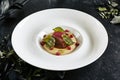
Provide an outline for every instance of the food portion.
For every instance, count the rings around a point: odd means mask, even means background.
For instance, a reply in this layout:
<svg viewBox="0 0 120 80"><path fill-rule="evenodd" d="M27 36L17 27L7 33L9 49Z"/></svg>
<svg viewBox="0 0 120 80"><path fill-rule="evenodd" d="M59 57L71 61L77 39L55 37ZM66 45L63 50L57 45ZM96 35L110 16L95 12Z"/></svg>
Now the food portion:
<svg viewBox="0 0 120 80"><path fill-rule="evenodd" d="M63 55L68 54L75 50L75 48L79 46L79 44L77 40L77 39L73 33L66 29L67 30L65 30L60 27L57 27L53 29L53 32L48 34L44 35L42 41L40 43L43 48L44 49L51 54L58 55Z"/></svg>

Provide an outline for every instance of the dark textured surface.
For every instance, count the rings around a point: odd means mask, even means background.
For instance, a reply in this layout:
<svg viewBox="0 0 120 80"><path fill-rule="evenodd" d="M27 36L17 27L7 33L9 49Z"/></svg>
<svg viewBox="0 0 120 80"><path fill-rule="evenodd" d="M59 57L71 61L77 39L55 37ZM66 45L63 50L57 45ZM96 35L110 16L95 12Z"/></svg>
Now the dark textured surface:
<svg viewBox="0 0 120 80"><path fill-rule="evenodd" d="M120 25L114 25L109 23L109 20L102 19L98 14L93 3L93 0L31 0L25 5L24 5L23 9L18 12L20 13L16 15L19 15L15 18L9 19L5 21L1 21L0 24L0 35L2 36L8 33L12 34L12 31L17 23L22 19L30 14L35 12L38 11L51 8L69 8L79 10L87 13L95 17L96 18L103 24L107 31L108 32L109 42L108 46L105 52L104 53L98 60L91 64L87 66L76 70L68 71L65 74L65 78L64 76L63 80L120 80Z"/></svg>

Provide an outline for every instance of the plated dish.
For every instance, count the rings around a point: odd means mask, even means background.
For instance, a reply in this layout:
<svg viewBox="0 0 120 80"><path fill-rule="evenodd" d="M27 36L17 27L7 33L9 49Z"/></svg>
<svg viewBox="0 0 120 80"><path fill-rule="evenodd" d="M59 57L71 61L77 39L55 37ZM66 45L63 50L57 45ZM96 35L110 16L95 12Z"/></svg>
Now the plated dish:
<svg viewBox="0 0 120 80"><path fill-rule="evenodd" d="M106 31L103 25L96 19L90 15L80 11L71 9L60 8L56 8L54 9L50 9L39 11L28 16L18 23L14 30L12 34L12 45L14 49L18 56L28 63L34 66L45 69L51 70L62 71L67 70L71 70L83 67L95 61L103 54L107 47L108 43L108 36ZM78 43L78 46L74 46L77 45ZM51 43L52 40L52 45Z"/></svg>
<svg viewBox="0 0 120 80"><path fill-rule="evenodd" d="M56 27L52 30L55 31L48 34L46 34L42 37L44 38L40 41L40 44L47 52L58 56L68 54L72 52L78 47L80 43L75 36L71 31L67 29L65 30L61 27Z"/></svg>

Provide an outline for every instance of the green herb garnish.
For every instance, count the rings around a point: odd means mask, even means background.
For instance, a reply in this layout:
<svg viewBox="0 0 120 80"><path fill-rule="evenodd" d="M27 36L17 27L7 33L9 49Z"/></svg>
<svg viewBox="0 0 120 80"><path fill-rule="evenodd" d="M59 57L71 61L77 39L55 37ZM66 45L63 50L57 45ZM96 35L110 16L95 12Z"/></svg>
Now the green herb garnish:
<svg viewBox="0 0 120 80"><path fill-rule="evenodd" d="M53 29L55 33L56 32L64 32L64 31L61 27L57 27Z"/></svg>

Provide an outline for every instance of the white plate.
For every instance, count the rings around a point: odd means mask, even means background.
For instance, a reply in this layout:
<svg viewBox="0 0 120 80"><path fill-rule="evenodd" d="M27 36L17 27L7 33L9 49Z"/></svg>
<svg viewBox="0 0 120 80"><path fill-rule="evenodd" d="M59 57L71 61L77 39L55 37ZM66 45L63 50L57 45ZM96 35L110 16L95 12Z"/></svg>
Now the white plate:
<svg viewBox="0 0 120 80"><path fill-rule="evenodd" d="M61 70L59 71L66 70L70 70L80 68L89 64L93 62L99 58L104 52L107 46L108 42L108 36L106 31L102 24L96 19L88 14L87 14L83 12L71 9L57 8L55 9L49 9L37 12L30 15L22 20L15 28L12 35L12 43L13 47L16 52L18 56L28 63L37 67L50 70ZM58 27L56 26L63 26L63 28L68 28L82 41L81 45L73 52L71 54L62 56L58 56L52 55L43 50L39 44L39 40L41 39L43 35L51 32L54 27ZM81 35L76 35L79 34Z"/></svg>

